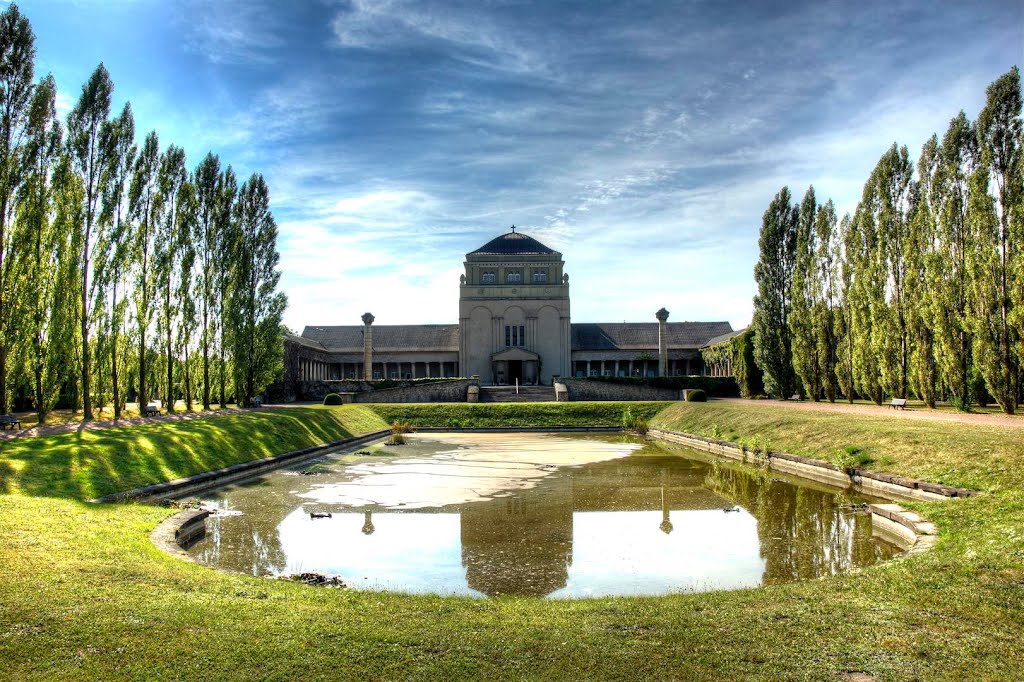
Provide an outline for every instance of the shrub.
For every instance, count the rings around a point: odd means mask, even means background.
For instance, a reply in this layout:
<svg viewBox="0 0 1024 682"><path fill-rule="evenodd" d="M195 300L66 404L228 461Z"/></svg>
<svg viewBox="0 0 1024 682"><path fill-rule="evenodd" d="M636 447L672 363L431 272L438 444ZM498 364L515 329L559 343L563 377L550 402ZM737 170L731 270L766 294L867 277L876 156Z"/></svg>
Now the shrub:
<svg viewBox="0 0 1024 682"><path fill-rule="evenodd" d="M391 430L392 434L401 434L413 432L412 424L408 421L396 420L391 423Z"/></svg>
<svg viewBox="0 0 1024 682"><path fill-rule="evenodd" d="M648 425L647 420L640 416L634 414L631 407L627 406L624 410L622 416L622 425L625 430L629 430L641 435L645 435L648 431Z"/></svg>
<svg viewBox="0 0 1024 682"><path fill-rule="evenodd" d="M707 395L703 390L699 389L695 389L688 391L686 398L686 402L707 402Z"/></svg>
<svg viewBox="0 0 1024 682"><path fill-rule="evenodd" d="M849 446L831 454L828 458L829 461L849 475L853 475L857 468L868 465L875 461L872 457L855 446Z"/></svg>
<svg viewBox="0 0 1024 682"><path fill-rule="evenodd" d="M323 405L330 405L330 406L343 404L342 396L336 393L330 393L325 396L323 401Z"/></svg>

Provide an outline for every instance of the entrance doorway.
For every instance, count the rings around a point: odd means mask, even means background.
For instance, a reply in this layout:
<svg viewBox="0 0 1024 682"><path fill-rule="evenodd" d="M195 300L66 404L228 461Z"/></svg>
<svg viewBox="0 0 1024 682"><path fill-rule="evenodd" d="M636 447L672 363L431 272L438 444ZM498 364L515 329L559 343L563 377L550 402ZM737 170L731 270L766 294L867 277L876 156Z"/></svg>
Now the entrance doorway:
<svg viewBox="0 0 1024 682"><path fill-rule="evenodd" d="M524 377L523 372L523 361L519 360L510 360L506 363L508 364L508 375L507 380L509 384L514 384L517 382L522 386Z"/></svg>

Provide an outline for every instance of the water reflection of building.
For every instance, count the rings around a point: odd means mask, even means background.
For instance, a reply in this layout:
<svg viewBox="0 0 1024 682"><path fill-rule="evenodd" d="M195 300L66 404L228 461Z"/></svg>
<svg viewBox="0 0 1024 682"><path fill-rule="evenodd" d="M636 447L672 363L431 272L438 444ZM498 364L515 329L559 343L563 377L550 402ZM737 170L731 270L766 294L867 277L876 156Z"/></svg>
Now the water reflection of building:
<svg viewBox="0 0 1024 682"><path fill-rule="evenodd" d="M661 511L659 528L663 531L671 511L721 508L731 506L729 501L703 488L705 465L674 457L662 458L618 458L573 470L571 476L557 475L544 479L534 488L517 493L513 496L472 503L460 507L462 556L469 586L488 595L545 596L566 586L573 550L573 515L577 512L608 511Z"/></svg>

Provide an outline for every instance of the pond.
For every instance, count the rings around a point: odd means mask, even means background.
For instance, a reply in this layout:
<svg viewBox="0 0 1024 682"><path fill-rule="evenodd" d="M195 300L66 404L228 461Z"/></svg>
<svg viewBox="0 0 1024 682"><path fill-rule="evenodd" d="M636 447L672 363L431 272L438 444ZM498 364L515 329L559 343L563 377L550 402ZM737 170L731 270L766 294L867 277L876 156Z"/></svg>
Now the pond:
<svg viewBox="0 0 1024 682"><path fill-rule="evenodd" d="M721 461L681 446L622 435L507 433L415 433L401 446L372 445L359 454L332 455L210 493L203 504L218 511L207 520L208 535L187 550L202 564L262 577L314 572L338 577L356 589L482 596L511 595L565 597L666 594L671 592L745 588L828 575L889 559L902 551L873 531L871 517L857 508L858 499L839 491L755 468Z"/></svg>

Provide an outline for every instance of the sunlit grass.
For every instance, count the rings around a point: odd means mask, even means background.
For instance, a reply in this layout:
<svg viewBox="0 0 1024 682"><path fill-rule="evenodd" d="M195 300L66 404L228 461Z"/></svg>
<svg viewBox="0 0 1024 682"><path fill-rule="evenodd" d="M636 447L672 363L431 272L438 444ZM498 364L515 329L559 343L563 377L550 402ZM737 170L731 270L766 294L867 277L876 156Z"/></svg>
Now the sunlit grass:
<svg viewBox="0 0 1024 682"><path fill-rule="evenodd" d="M30 437L0 442L0 474L6 463L11 474L0 479L0 491L42 495L55 495L86 499L173 479L385 428L388 424L363 405L328 409L312 407L281 410L248 411L211 418L74 432L43 437Z"/></svg>

